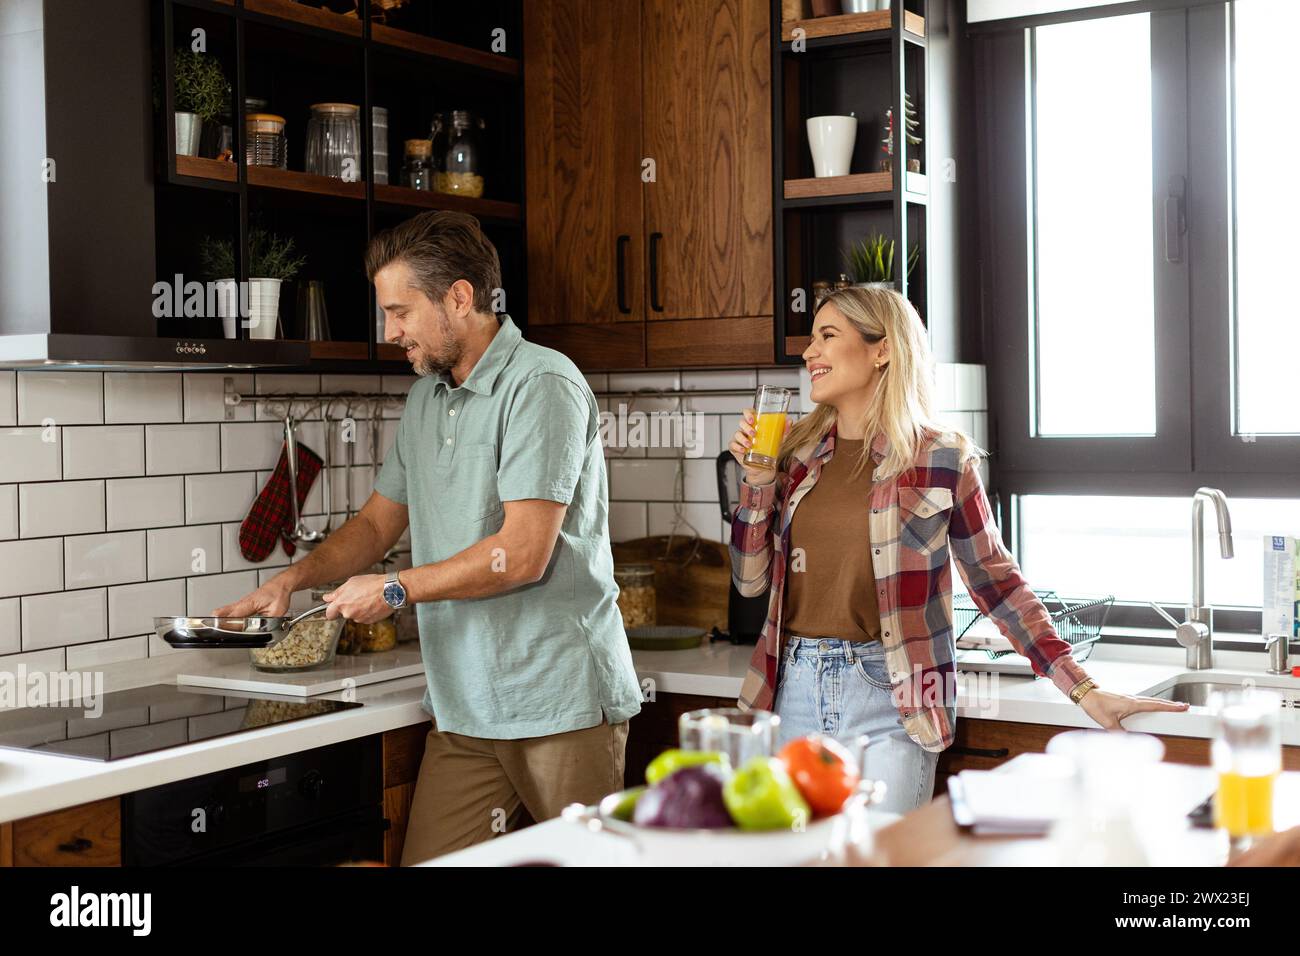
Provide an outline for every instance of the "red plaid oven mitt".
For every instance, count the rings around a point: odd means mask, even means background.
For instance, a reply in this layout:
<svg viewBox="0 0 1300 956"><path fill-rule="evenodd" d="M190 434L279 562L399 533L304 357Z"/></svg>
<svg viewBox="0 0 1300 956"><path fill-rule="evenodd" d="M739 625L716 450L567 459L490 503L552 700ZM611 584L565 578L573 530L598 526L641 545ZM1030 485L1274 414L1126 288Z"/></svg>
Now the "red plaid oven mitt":
<svg viewBox="0 0 1300 956"><path fill-rule="evenodd" d="M285 553L292 556L296 548L289 535L293 528L292 504L289 495L290 482L286 449L282 447L278 463L272 475L260 493L240 527L239 538L240 550L246 560L256 562L264 561L273 551L278 540L282 540ZM297 442L297 499L300 514L312 484L321 470L323 459L301 442Z"/></svg>

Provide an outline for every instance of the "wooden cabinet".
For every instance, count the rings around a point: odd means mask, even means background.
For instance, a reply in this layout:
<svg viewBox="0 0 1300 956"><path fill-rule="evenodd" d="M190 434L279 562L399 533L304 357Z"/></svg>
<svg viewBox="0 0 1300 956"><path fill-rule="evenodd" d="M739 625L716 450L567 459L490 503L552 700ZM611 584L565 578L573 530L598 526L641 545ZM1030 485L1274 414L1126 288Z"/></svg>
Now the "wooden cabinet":
<svg viewBox="0 0 1300 956"><path fill-rule="evenodd" d="M4 824L9 832L5 838L0 838L0 865L21 866L110 867L121 865L121 799L114 797Z"/></svg>
<svg viewBox="0 0 1300 956"><path fill-rule="evenodd" d="M673 694L658 694L654 700L643 702L640 713L631 718L626 749L624 787L643 785L645 768L661 751L678 747L678 720L682 714L693 710L707 708L728 708L736 706L736 699L709 696L671 693Z"/></svg>
<svg viewBox="0 0 1300 956"><path fill-rule="evenodd" d="M773 362L770 9L765 0L713 0L695 5L662 0L609 4L586 0L538 0L525 6L526 195L529 278L529 338L564 351L585 369L767 364Z"/></svg>
<svg viewBox="0 0 1300 956"><path fill-rule="evenodd" d="M382 739L383 767L383 813L389 824L384 840L384 862L386 866L399 866L417 777L431 723L425 722L385 732Z"/></svg>

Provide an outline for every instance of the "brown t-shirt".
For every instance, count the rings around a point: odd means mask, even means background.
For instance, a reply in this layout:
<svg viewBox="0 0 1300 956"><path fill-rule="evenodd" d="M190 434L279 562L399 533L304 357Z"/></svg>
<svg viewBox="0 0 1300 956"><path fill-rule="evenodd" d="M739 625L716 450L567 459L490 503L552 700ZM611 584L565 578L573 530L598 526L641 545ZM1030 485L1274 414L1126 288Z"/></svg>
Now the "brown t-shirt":
<svg viewBox="0 0 1300 956"><path fill-rule="evenodd" d="M836 438L834 456L822 467L816 484L798 503L791 523L783 626L790 633L802 636L836 638L854 641L878 640L881 632L869 532L870 499L874 463L870 458L856 477L851 476L863 447L863 440Z"/></svg>

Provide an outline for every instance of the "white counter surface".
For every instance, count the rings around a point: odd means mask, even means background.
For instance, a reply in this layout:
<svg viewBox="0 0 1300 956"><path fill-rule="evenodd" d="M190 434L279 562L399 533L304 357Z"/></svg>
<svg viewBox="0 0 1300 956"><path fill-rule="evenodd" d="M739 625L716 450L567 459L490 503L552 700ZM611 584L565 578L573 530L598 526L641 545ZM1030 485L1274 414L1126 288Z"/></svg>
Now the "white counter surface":
<svg viewBox="0 0 1300 956"><path fill-rule="evenodd" d="M308 749L419 723L428 719L420 706L424 690L424 677L416 676L358 687L352 693L365 706L339 713L241 733L106 763L18 750L0 750L0 823ZM718 644L685 651L633 652L634 661L646 695L674 693L736 698L753 648ZM964 678L959 685L959 714L965 717L1082 727L1092 726L1090 719L1047 681L1029 678L985 675ZM1103 645L1084 666L1106 689L1135 694L1157 687L1185 671L1182 652L1178 649ZM1125 720L1127 729L1179 736L1209 737L1213 723L1205 707L1192 707L1187 713L1142 714ZM1283 686L1300 689L1300 679L1271 677L1263 673L1263 653L1216 652L1217 669L1200 673L1201 680L1213 676L1234 683L1253 678L1259 686ZM1291 708L1283 713L1282 743L1300 746L1300 720ZM320 696L324 699L344 699L342 691Z"/></svg>

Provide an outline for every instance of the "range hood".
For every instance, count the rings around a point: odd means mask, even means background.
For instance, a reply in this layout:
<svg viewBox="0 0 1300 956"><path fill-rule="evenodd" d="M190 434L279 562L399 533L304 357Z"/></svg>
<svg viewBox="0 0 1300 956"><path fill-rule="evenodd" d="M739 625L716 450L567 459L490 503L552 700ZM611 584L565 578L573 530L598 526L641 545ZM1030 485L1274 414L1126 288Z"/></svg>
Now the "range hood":
<svg viewBox="0 0 1300 956"><path fill-rule="evenodd" d="M208 369L306 365L310 346L300 341L223 339L220 319L159 318L154 309L157 275L173 249L158 247L157 210L176 200L155 178L157 136L152 99L150 1L139 0L4 0L0 17L0 52L5 90L0 99L0 168L9 172L0 179L0 368L55 368ZM212 213L196 218L197 231L232 229L234 222Z"/></svg>
<svg viewBox="0 0 1300 956"><path fill-rule="evenodd" d="M306 365L310 360L310 348L307 342L282 340L244 341L220 339L137 337L84 334L31 334L0 335L0 369L35 369L86 370L123 369L164 371L261 368Z"/></svg>

